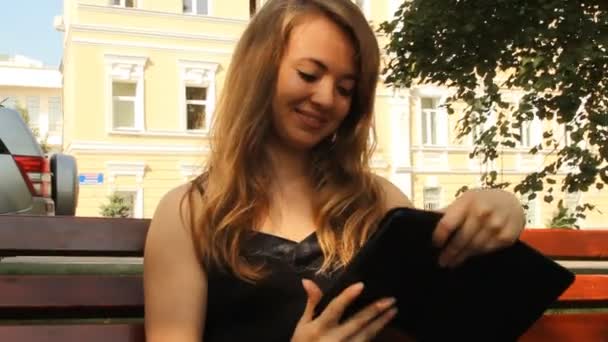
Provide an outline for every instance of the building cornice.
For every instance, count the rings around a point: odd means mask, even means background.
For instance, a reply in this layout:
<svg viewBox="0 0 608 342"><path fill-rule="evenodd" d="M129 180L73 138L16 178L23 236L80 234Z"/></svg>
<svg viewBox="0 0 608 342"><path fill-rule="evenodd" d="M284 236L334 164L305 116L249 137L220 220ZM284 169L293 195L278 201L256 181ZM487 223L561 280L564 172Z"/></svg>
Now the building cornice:
<svg viewBox="0 0 608 342"><path fill-rule="evenodd" d="M124 27L105 25L73 24L69 28L75 32L94 33L105 33L141 37L173 39L179 39L223 43L234 44L238 41L238 37L222 36L217 35L199 34L153 30L131 27Z"/></svg>
<svg viewBox="0 0 608 342"><path fill-rule="evenodd" d="M78 3L78 10L86 10L94 12L121 14L132 16L144 16L162 18L172 18L184 20L203 22L212 22L232 24L245 26L250 21L247 19L242 19L212 16L197 15L148 10L137 8L129 8L112 6Z"/></svg>
<svg viewBox="0 0 608 342"><path fill-rule="evenodd" d="M125 48L140 48L156 50L164 50L182 52L188 52L224 56L228 56L232 55L232 50L224 50L194 47L179 45L158 44L136 41L129 41L109 40L90 38L73 38L71 41L77 44L103 46Z"/></svg>
<svg viewBox="0 0 608 342"><path fill-rule="evenodd" d="M72 141L66 148L66 153L85 154L108 154L131 155L201 155L209 152L209 147L202 144L138 144L120 143L97 141Z"/></svg>

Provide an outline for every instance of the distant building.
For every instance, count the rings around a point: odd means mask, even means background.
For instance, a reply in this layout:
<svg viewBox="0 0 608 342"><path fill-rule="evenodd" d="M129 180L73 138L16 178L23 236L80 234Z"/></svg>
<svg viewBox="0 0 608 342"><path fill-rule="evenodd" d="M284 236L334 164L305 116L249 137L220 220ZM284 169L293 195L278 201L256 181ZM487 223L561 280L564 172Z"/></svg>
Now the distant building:
<svg viewBox="0 0 608 342"><path fill-rule="evenodd" d="M20 55L14 55L0 54L0 99L5 107L16 109L18 106L27 110L29 117L29 123L31 127L39 131L41 140L46 138L47 142L54 151L62 148L62 127L63 123L62 102L62 76L59 68L46 66L42 62Z"/></svg>
<svg viewBox="0 0 608 342"><path fill-rule="evenodd" d="M64 119L64 149L77 157L82 181L77 215L98 216L100 205L107 202L106 195L118 192L132 200L134 217L151 217L161 196L170 189L196 176L207 157L209 125L233 50L253 11L263 5L264 0L232 0L226 1L188 0L65 0L63 15L56 18L55 27L64 33L63 77ZM397 90L389 89L380 82L376 100L376 124L378 135L378 148L371 164L375 172L390 179L419 207L433 210L451 204L457 190L464 185L471 187L479 186L479 174L485 170L499 170L501 180L516 182L533 170L538 170L549 155L548 151L543 151L531 157L525 152L541 138L538 122L522 127L520 146L504 151L499 161L493 165L484 165L468 157L472 147L472 137L456 138L457 115L449 116L441 105L450 94L449 89L427 85ZM392 17L402 0L355 0L371 23L375 25ZM541 198L528 202L528 227L543 227L554 213L554 205L545 205ZM604 208L608 205L606 197L593 190L583 195L555 193L556 199L563 198L569 208L586 199ZM601 215L595 213L581 225L587 227L606 225ZM503 94L516 102L520 94L506 89ZM386 38L378 37L382 45Z"/></svg>

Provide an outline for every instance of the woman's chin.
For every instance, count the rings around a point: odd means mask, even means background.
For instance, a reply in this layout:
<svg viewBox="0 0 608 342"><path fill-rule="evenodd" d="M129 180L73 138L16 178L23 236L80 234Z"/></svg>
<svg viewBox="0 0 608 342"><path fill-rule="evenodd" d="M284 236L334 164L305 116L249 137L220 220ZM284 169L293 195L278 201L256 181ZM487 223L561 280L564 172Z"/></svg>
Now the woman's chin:
<svg viewBox="0 0 608 342"><path fill-rule="evenodd" d="M291 138L293 139L287 139L282 142L283 143L293 149L299 151L309 151L311 150L320 143L321 139L310 139L312 138L304 139L297 139Z"/></svg>

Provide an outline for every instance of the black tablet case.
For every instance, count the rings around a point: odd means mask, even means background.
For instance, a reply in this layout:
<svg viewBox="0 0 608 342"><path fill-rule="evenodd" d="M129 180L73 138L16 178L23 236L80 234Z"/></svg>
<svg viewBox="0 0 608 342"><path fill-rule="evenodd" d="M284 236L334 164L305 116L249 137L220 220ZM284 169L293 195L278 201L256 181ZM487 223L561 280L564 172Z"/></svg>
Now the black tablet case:
<svg viewBox="0 0 608 342"><path fill-rule="evenodd" d="M344 320L376 299L392 296L397 298L398 315L391 324L395 328L404 331L419 341L516 341L574 281L574 274L521 241L507 248L480 256L472 257L459 267L452 269L438 267L439 250L432 245L432 234L442 215L438 213L406 208L397 208L388 212L373 235L325 293L316 309L319 314L332 299L348 286L358 281L363 281L365 285L363 293L345 312Z"/></svg>

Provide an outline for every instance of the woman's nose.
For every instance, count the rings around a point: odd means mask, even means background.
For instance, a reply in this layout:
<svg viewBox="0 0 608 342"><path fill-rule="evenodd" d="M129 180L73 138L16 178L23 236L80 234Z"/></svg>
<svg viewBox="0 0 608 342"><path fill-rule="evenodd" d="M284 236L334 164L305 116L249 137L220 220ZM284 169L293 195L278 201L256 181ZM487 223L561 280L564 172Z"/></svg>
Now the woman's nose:
<svg viewBox="0 0 608 342"><path fill-rule="evenodd" d="M311 99L313 103L318 105L323 108L330 108L334 105L335 97L335 87L334 82L329 79L325 79L318 82L315 88Z"/></svg>

